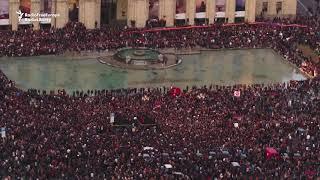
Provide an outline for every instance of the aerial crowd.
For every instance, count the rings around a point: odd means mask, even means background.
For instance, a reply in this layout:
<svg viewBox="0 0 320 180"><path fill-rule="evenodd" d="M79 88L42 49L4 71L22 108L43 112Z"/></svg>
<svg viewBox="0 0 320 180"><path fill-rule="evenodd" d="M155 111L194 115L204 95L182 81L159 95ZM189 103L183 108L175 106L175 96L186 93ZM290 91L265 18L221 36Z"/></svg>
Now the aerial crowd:
<svg viewBox="0 0 320 180"><path fill-rule="evenodd" d="M20 89L0 71L0 128L5 126L5 133L1 132L0 145L0 177L7 179L137 179L204 179L259 178L290 179L313 178L320 176L320 79L318 75L320 64L297 48L299 44L307 45L316 51L320 49L320 20L316 17L291 20L277 20L253 24L227 25L215 25L203 27L178 29L169 31L163 30L107 28L88 30L80 23L70 23L65 28L35 31L29 30L0 32L0 56L30 56L52 54L61 54L67 51L101 51L129 46L144 46L152 48L210 48L214 49L229 48L271 48L313 78L303 81L293 81L282 84L265 85L261 84L252 85L185 87L181 93L173 96L168 87L132 89L80 91L69 95L63 90L56 92L33 90L24 91ZM121 114L129 119L126 127L115 127L111 122L110 113ZM155 124L150 126L134 121L141 113L155 120Z"/></svg>

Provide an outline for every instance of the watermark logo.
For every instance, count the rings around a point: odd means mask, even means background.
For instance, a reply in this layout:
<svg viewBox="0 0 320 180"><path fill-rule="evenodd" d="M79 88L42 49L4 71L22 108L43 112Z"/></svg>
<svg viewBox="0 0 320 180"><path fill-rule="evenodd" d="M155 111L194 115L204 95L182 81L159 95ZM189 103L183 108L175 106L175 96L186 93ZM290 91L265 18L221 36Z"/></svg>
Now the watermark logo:
<svg viewBox="0 0 320 180"><path fill-rule="evenodd" d="M20 10L15 12L18 14L18 19L20 23L22 20L26 22L38 22L51 23L51 19L54 18L61 16L59 15L61 14L45 13L24 13Z"/></svg>
<svg viewBox="0 0 320 180"><path fill-rule="evenodd" d="M25 13L20 12L22 11L20 10L15 12L18 14L18 18L19 22L20 22L24 14Z"/></svg>

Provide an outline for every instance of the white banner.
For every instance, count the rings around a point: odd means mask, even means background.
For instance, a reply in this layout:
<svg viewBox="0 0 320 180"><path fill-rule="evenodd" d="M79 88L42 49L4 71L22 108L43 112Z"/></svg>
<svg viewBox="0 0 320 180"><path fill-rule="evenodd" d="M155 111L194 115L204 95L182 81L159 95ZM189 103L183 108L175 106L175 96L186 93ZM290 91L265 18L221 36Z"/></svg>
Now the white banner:
<svg viewBox="0 0 320 180"><path fill-rule="evenodd" d="M4 127L2 127L0 131L1 131L1 137L4 138L6 137L6 128Z"/></svg>
<svg viewBox="0 0 320 180"><path fill-rule="evenodd" d="M224 18L226 13L224 12L216 12L216 16L214 17L219 18Z"/></svg>
<svg viewBox="0 0 320 180"><path fill-rule="evenodd" d="M110 124L113 124L114 122L115 114L114 113L110 113Z"/></svg>
<svg viewBox="0 0 320 180"><path fill-rule="evenodd" d="M176 14L175 19L186 19L186 13L179 13L181 14Z"/></svg>
<svg viewBox="0 0 320 180"><path fill-rule="evenodd" d="M8 21L9 17L9 0L0 0L0 20L5 19L7 19Z"/></svg>
<svg viewBox="0 0 320 180"><path fill-rule="evenodd" d="M195 18L201 19L206 18L206 12L200 12L195 14Z"/></svg>
<svg viewBox="0 0 320 180"><path fill-rule="evenodd" d="M236 11L235 13L235 17L245 17L245 11Z"/></svg>
<svg viewBox="0 0 320 180"><path fill-rule="evenodd" d="M9 19L0 19L0 25L9 25Z"/></svg>
<svg viewBox="0 0 320 180"><path fill-rule="evenodd" d="M234 96L236 97L240 97L241 95L241 91L239 89L238 91L234 91Z"/></svg>

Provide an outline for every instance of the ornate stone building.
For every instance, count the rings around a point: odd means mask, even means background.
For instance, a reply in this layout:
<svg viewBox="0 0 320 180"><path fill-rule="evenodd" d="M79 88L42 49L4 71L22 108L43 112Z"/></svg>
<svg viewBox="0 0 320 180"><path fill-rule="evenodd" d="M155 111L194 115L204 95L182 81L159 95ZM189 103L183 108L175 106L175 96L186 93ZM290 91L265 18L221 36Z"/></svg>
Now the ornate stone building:
<svg viewBox="0 0 320 180"><path fill-rule="evenodd" d="M146 26L146 21L152 19L161 19L166 21L165 26L174 26L180 23L191 25L202 23L209 23L224 22L228 23L241 22L254 22L257 16L271 17L280 16L296 16L297 0L9 0L9 16L8 27L14 30L18 29L18 25L33 25L33 29L38 29L46 23L38 22L21 23L18 19L17 11L22 7L21 3L30 4L30 13L41 13L43 6L48 6L50 13L59 14L57 18L51 18L49 25L59 28L64 26L70 20L83 22L86 27L90 29L106 25L114 24L120 22L129 26L142 27ZM0 23L6 21L0 21Z"/></svg>

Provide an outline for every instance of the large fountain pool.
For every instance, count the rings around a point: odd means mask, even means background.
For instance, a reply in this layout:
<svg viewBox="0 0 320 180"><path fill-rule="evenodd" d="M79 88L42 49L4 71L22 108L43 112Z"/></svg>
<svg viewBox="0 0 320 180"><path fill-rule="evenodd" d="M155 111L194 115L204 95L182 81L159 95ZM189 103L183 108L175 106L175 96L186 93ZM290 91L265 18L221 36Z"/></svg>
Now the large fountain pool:
<svg viewBox="0 0 320 180"><path fill-rule="evenodd" d="M80 59L75 60L69 57L51 56L12 58L2 58L0 61L0 68L10 79L16 81L17 86L23 89L33 88L50 90L65 89L69 92L75 90L100 89L111 89L133 87L155 87L175 85L175 86L184 87L188 85L207 85L212 84L223 85L242 84L265 83L286 82L292 80L302 80L307 78L303 74L285 61L277 54L273 50L265 49L254 49L250 50L232 50L210 51L203 51L201 54L182 56L183 60L182 64L165 70L127 70L114 68L101 64L95 59Z"/></svg>

